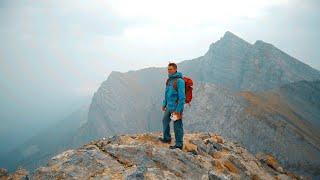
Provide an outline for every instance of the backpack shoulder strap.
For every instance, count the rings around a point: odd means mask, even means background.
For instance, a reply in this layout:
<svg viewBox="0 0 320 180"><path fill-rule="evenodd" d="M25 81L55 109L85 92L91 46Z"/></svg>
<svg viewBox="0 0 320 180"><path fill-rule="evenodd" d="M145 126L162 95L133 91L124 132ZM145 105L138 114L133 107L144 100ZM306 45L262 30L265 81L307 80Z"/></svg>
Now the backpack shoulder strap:
<svg viewBox="0 0 320 180"><path fill-rule="evenodd" d="M173 87L176 91L177 89L177 82L178 78L175 78L173 83ZM166 85L168 85L169 81L169 77L166 82Z"/></svg>
<svg viewBox="0 0 320 180"><path fill-rule="evenodd" d="M166 86L168 86L169 80L169 78L167 78L166 82Z"/></svg>
<svg viewBox="0 0 320 180"><path fill-rule="evenodd" d="M175 78L174 81L173 86L176 91L177 91L177 82L178 78Z"/></svg>

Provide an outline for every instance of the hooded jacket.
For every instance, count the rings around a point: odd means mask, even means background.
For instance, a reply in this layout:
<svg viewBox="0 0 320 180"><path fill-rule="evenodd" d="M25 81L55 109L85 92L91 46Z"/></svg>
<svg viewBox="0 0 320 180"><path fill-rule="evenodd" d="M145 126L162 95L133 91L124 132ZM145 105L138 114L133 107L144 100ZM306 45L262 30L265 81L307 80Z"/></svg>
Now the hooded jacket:
<svg viewBox="0 0 320 180"><path fill-rule="evenodd" d="M167 109L172 110L177 112L181 112L183 110L185 102L185 83L183 79L182 73L177 71L175 74L168 74L169 79L168 86L166 86L165 91L164 99L162 103L162 106L167 107ZM179 78L177 80L177 91L175 90L173 86L174 80L175 78ZM179 100L178 101L178 102L175 101Z"/></svg>

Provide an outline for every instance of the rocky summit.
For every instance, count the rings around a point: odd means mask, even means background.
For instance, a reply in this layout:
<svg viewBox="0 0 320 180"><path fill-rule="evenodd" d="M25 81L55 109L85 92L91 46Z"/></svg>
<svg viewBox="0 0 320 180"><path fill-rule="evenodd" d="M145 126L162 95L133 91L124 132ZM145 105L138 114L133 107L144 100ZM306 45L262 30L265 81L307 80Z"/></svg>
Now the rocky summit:
<svg viewBox="0 0 320 180"><path fill-rule="evenodd" d="M185 132L183 149L169 149L170 144L161 142L157 137L161 137L161 132L153 132L151 133L129 134L115 135L91 141L77 149L71 149L63 152L51 158L45 167L40 167L27 177L30 179L263 179L267 180L278 179L310 179L307 177L295 174L284 169L271 154L258 153L254 155L247 151L241 144L225 139L216 133L202 132ZM174 144L174 137L171 143Z"/></svg>

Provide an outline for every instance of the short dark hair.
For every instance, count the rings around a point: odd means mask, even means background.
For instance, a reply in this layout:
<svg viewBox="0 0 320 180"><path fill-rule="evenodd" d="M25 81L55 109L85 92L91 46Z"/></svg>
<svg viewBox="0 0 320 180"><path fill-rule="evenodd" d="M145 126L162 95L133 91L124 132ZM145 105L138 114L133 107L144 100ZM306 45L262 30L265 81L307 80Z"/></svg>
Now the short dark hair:
<svg viewBox="0 0 320 180"><path fill-rule="evenodd" d="M173 66L176 70L177 68L177 64L172 62L171 61L168 65L169 66Z"/></svg>

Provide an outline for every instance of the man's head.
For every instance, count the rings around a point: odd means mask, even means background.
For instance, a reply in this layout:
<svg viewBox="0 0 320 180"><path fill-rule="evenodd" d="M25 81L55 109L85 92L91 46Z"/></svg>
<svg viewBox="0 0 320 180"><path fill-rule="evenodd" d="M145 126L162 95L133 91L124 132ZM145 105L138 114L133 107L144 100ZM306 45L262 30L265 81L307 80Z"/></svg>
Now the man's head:
<svg viewBox="0 0 320 180"><path fill-rule="evenodd" d="M177 65L174 63L169 63L168 66L168 74L175 74L177 71Z"/></svg>

